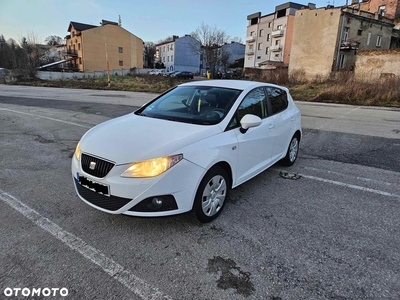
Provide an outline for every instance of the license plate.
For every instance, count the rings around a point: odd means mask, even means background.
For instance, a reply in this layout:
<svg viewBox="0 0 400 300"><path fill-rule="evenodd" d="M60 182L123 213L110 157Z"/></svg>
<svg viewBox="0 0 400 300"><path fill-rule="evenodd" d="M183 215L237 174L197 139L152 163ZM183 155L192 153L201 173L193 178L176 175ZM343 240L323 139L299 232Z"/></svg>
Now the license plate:
<svg viewBox="0 0 400 300"><path fill-rule="evenodd" d="M107 185L101 184L90 179L77 173L77 178L79 183L84 187L90 190L106 196L110 196L109 191L109 186Z"/></svg>

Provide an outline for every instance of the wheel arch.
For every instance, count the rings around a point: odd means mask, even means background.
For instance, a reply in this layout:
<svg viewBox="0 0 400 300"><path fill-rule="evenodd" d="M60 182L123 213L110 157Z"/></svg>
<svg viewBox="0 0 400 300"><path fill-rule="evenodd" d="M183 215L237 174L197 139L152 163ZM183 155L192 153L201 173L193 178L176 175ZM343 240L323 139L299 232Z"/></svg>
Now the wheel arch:
<svg viewBox="0 0 400 300"><path fill-rule="evenodd" d="M229 189L231 189L233 184L233 173L231 165L228 162L224 161L219 161L210 166L199 181L197 187L195 191L195 195L196 195L202 180L213 168L217 166L223 168L226 173L228 174L230 182L229 183ZM192 205L192 209L193 209L194 201L193 201Z"/></svg>

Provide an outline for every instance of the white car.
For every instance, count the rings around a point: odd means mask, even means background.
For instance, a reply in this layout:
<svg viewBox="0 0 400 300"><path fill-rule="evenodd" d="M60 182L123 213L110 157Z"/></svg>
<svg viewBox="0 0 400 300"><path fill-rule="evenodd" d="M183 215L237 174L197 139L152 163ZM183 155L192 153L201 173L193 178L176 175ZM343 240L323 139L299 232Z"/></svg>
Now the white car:
<svg viewBox="0 0 400 300"><path fill-rule="evenodd" d="M72 175L78 196L89 205L106 213L146 217L154 217L178 214L193 210L200 222L210 222L220 214L229 195L229 190L236 187L262 172L280 160L285 165L292 165L297 158L301 136L301 116L287 88L271 84L251 81L227 80L210 80L185 83L166 92L133 113L104 122L87 131L78 144L72 160Z"/></svg>

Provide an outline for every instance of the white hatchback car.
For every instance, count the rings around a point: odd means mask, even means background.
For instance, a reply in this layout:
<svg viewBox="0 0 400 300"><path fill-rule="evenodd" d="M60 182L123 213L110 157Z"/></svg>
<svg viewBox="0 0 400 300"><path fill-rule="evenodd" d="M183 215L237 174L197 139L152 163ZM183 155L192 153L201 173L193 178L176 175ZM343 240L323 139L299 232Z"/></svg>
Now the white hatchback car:
<svg viewBox="0 0 400 300"><path fill-rule="evenodd" d="M78 196L89 205L107 213L146 217L152 217L178 214L194 210L199 221L208 222L214 219L220 214L229 195L229 190L236 187L260 173L280 160L285 165L292 165L297 158L301 136L301 115L287 88L271 84L251 81L227 80L211 80L186 83L169 90L133 113L110 120L96 126L84 134L77 146L72 161L72 175Z"/></svg>

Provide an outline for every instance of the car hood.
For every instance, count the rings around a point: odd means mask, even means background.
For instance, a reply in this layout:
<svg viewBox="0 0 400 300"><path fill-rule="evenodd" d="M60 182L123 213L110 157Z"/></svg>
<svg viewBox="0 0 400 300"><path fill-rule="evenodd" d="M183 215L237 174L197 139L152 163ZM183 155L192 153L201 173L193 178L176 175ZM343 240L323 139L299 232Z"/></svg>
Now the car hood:
<svg viewBox="0 0 400 300"><path fill-rule="evenodd" d="M179 149L198 141L221 132L221 128L217 125L200 125L170 121L142 116L138 116L133 113L118 118L107 121L96 126L87 132L82 138L80 143L81 151L98 157L113 161L117 164L124 164L175 154L179 154Z"/></svg>

